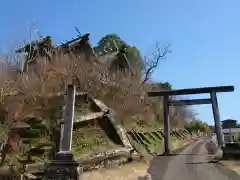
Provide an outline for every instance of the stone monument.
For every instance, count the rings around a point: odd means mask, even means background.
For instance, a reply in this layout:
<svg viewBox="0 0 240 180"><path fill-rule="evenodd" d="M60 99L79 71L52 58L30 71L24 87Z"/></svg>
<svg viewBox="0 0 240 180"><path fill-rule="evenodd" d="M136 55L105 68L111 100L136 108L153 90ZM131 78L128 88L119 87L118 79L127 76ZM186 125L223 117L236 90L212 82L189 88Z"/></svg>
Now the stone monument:
<svg viewBox="0 0 240 180"><path fill-rule="evenodd" d="M72 152L71 153L72 137L73 124L74 116L75 96L76 90L75 85L71 84L70 83L67 87L67 93L65 97L65 106L64 117L64 121L62 125L61 132L60 149L56 156L50 163L46 164L46 167L45 167L43 180L77 180L79 179L78 168L78 164L74 159Z"/></svg>

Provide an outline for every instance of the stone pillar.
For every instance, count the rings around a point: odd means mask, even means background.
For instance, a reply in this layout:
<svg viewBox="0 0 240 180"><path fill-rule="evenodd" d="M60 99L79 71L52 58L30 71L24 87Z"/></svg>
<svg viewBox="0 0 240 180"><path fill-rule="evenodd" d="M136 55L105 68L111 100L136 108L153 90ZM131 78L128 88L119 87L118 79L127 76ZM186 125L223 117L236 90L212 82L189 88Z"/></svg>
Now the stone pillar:
<svg viewBox="0 0 240 180"><path fill-rule="evenodd" d="M224 140L222 130L220 117L218 105L217 99L216 92L211 92L213 93L210 93L212 103L212 107L214 119L215 125L215 130L217 138L218 145L219 147L223 147L224 145Z"/></svg>
<svg viewBox="0 0 240 180"><path fill-rule="evenodd" d="M164 104L164 154L170 154L170 144L169 146L170 138L169 140L170 136L170 132L169 119L169 106L168 102L169 98L168 96L164 96L164 100L163 98Z"/></svg>
<svg viewBox="0 0 240 180"><path fill-rule="evenodd" d="M64 121L63 128L61 134L60 151L57 153L55 158L51 162L47 164L45 169L44 172L44 176L43 180L79 180L78 167L78 163L75 161L73 156L71 152L72 138L72 134L74 118L75 95L76 89L74 85L70 84L67 88L67 92L65 100L65 104Z"/></svg>

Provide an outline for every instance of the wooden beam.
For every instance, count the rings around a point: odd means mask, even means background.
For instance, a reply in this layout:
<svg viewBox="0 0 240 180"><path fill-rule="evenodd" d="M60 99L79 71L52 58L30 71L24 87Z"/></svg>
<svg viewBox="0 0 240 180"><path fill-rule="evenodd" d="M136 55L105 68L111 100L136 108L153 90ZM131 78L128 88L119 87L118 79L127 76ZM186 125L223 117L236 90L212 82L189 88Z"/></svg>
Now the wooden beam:
<svg viewBox="0 0 240 180"><path fill-rule="evenodd" d="M171 100L167 103L171 106L175 106L190 105L194 105L207 104L211 104L211 99L209 98L205 99L200 99L184 100Z"/></svg>
<svg viewBox="0 0 240 180"><path fill-rule="evenodd" d="M218 86L214 87L210 87L196 88L185 89L173 90L168 90L156 91L148 92L148 96L154 97L155 96L163 96L170 95L168 96L175 95L184 95L195 94L199 94L215 92L233 92L234 90L234 86Z"/></svg>

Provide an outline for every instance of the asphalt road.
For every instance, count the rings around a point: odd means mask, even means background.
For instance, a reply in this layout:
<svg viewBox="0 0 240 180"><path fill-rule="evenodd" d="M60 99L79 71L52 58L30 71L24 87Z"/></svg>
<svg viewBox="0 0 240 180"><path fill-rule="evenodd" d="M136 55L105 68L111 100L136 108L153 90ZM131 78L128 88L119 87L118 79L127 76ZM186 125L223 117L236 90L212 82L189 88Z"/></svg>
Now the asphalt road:
<svg viewBox="0 0 240 180"><path fill-rule="evenodd" d="M212 162L213 156L208 154L207 149L206 151L205 145L208 140L206 139L199 139L179 152L175 152L172 156L159 156L154 158L151 162L149 167L148 172L152 176L152 180L240 180L240 176L236 173L228 169L217 163Z"/></svg>

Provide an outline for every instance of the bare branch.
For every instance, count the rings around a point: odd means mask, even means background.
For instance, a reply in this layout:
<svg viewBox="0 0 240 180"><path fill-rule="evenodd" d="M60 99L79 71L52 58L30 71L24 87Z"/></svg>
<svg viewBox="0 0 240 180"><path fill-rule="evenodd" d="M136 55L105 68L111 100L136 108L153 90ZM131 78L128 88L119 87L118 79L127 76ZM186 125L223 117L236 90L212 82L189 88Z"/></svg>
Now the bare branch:
<svg viewBox="0 0 240 180"><path fill-rule="evenodd" d="M162 48L160 47L158 43L156 44L157 52L152 53L153 57L151 58L145 57L144 60L144 77L142 83L143 84L147 82L150 78L154 71L157 67L159 63L160 60L164 59L167 54L170 53L169 47L170 49L170 44L168 44Z"/></svg>

